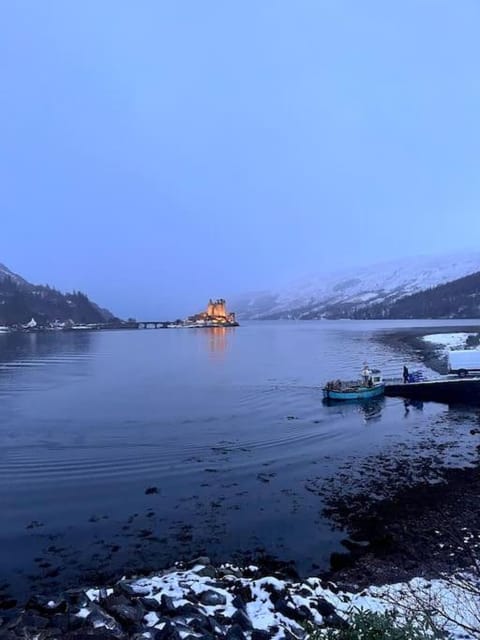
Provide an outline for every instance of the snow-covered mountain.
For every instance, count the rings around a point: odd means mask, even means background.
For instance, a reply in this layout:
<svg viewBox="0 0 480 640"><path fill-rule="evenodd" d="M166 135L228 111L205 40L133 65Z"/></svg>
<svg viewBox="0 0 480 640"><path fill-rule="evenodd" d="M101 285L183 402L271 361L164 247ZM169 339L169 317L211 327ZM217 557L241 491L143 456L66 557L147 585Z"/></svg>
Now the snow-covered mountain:
<svg viewBox="0 0 480 640"><path fill-rule="evenodd" d="M390 303L405 296L458 279L464 276L480 271L480 252L454 254L439 256L424 256L376 264L368 267L353 268L331 273L310 276L294 281L278 292L261 292L246 294L237 298L234 302L234 307L241 318L310 318L326 316L335 316L339 308L349 307L356 309L379 303Z"/></svg>

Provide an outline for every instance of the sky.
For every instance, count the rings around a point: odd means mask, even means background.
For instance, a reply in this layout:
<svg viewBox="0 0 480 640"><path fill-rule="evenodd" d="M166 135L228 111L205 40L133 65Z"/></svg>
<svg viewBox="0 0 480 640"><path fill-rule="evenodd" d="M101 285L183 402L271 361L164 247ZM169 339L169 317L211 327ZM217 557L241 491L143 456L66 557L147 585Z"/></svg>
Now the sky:
<svg viewBox="0 0 480 640"><path fill-rule="evenodd" d="M477 248L480 235L480 38L480 3L476 0L182 0L174 3L161 0L80 0L19 0L0 4L0 261L34 283L48 283L64 290L80 289L121 317L162 319L180 316L203 309L208 298L276 287L305 273L328 271L400 257Z"/></svg>

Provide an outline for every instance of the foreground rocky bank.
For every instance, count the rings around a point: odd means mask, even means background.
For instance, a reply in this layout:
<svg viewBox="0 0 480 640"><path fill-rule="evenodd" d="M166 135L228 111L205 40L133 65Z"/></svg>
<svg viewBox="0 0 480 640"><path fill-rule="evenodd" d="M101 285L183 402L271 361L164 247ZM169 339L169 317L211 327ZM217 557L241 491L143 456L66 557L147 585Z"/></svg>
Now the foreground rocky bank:
<svg viewBox="0 0 480 640"><path fill-rule="evenodd" d="M379 588L373 587L356 594L340 590L332 583L323 583L318 577L296 582L281 577L265 575L254 565L242 569L228 564L217 567L212 566L208 558L199 558L188 566L179 564L170 570L147 577L121 580L109 587L69 590L59 597L33 597L23 610L6 620L0 620L0 637L4 640L30 639L101 640L185 640L223 638L229 640L306 639L313 628L341 630L348 626L349 613L359 609L381 612L394 610L401 616L422 618L427 610L436 627L453 638L475 638L476 616L480 610L480 578L464 574L448 579L428 581L416 579L406 583ZM466 580L478 590L467 594L462 586Z"/></svg>

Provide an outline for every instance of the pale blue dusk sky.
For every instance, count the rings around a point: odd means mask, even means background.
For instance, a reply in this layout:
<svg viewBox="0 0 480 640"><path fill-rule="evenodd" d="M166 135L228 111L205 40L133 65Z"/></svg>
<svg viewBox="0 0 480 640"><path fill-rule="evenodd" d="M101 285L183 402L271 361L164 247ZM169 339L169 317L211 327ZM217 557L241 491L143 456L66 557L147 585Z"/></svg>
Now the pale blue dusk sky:
<svg viewBox="0 0 480 640"><path fill-rule="evenodd" d="M189 0L169 2L158 0L18 0L0 5L0 261L33 281L82 290L120 315L163 317L184 314L203 306L205 298L273 286L300 274L424 253L440 253L479 245L480 212L480 3L476 0Z"/></svg>

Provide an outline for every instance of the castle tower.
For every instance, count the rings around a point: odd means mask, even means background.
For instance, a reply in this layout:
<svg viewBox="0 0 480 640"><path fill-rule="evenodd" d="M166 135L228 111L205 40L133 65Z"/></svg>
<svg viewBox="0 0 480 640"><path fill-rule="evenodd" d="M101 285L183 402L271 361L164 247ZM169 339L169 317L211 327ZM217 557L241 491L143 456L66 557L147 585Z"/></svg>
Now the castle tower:
<svg viewBox="0 0 480 640"><path fill-rule="evenodd" d="M226 304L224 299L219 299L215 301L213 305L214 309L214 315L217 317L221 318L225 318L227 317L226 308Z"/></svg>

